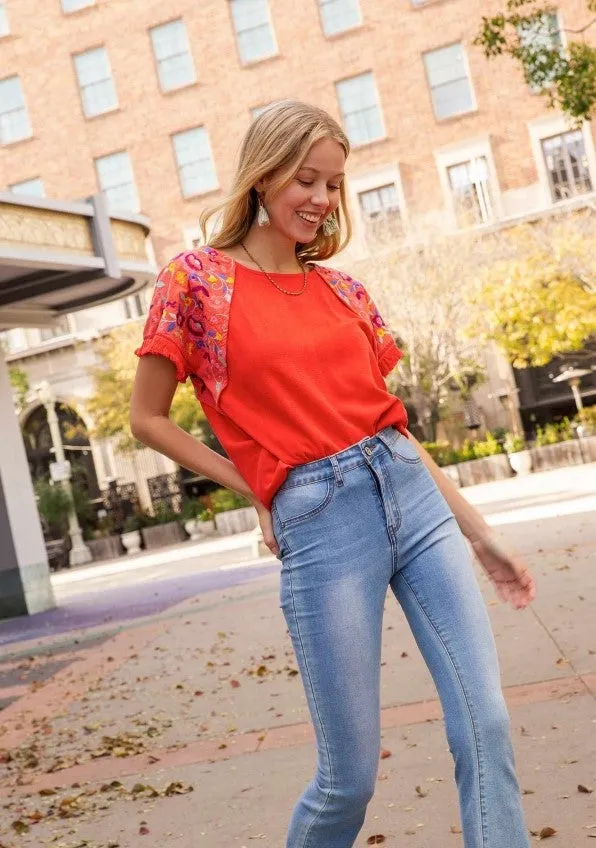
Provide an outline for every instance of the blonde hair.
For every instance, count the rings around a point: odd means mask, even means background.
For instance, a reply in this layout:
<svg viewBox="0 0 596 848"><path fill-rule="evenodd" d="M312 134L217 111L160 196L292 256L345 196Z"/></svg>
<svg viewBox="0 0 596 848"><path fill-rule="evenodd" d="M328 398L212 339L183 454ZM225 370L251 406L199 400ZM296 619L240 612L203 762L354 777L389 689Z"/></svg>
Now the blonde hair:
<svg viewBox="0 0 596 848"><path fill-rule="evenodd" d="M321 108L293 100L284 100L270 104L252 123L242 143L237 171L228 197L221 203L203 212L200 219L203 238L207 243L207 224L214 215L220 215L221 225L209 241L211 247L224 249L235 245L244 240L258 211L258 195L254 185L263 178L275 174L270 190L274 195L287 186L295 176L313 144L324 138L331 138L339 143L348 157L350 149L349 141L339 124ZM315 238L307 244L297 244L296 254L302 261L327 259L344 247L351 237L351 224L347 207L345 187L342 180L340 191L340 203L334 215L340 230L331 236L324 235L322 227L318 228Z"/></svg>

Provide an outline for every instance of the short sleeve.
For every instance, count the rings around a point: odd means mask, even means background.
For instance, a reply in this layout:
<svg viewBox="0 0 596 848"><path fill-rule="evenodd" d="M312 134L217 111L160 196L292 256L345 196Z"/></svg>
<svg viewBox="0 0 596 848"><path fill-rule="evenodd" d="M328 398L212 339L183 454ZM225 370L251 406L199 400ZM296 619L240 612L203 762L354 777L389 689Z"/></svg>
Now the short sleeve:
<svg viewBox="0 0 596 848"><path fill-rule="evenodd" d="M135 354L140 357L149 354L166 357L175 365L177 381L184 382L195 370L192 360L193 344L187 333L186 327L193 304L189 289L189 276L181 253L162 269L158 276L143 333L143 341L140 347L135 350Z"/></svg>
<svg viewBox="0 0 596 848"><path fill-rule="evenodd" d="M376 342L377 358L382 375L385 377L391 372L403 356L403 352L398 347L370 295L366 293L367 306L370 319L375 334Z"/></svg>

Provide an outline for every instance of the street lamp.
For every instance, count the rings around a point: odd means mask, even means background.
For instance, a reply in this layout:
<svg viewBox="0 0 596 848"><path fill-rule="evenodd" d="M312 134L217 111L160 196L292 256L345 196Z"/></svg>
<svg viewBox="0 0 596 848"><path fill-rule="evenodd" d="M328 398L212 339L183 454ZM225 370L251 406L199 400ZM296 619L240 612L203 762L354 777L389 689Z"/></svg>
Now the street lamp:
<svg viewBox="0 0 596 848"><path fill-rule="evenodd" d="M560 383L566 381L568 382L572 392L578 412L583 409L583 404L579 386L582 377L591 373L590 369L583 369L570 366L565 369L557 376L551 378L553 383Z"/></svg>
<svg viewBox="0 0 596 848"><path fill-rule="evenodd" d="M72 499L72 488L70 482L71 473L70 462L66 461L58 417L55 410L56 399L52 388L48 381L43 381L36 388L37 396L45 408L56 462L50 465L51 476L54 481L60 483L69 495L71 500L71 506L68 516L68 529L71 540L71 549L69 555L69 562L71 566L86 564L92 560L92 554L83 541L81 529Z"/></svg>

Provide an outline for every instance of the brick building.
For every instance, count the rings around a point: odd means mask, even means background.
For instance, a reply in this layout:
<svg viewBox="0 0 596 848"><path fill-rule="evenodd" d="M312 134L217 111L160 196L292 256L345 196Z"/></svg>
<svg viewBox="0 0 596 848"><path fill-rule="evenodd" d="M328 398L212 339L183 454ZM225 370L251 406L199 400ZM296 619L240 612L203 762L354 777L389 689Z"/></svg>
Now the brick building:
<svg viewBox="0 0 596 848"><path fill-rule="evenodd" d="M506 59L490 64L472 43L482 17L503 5L492 0L306 0L169 0L3 0L0 4L0 189L69 200L105 191L113 210L143 212L151 221L153 247L158 264L197 238L199 212L222 197L234 171L239 142L253 116L267 103L290 96L318 103L342 122L354 146L347 173L356 236L348 260L366 251L367 234L379 216L404 224L419 218L453 226L492 224L529 215L580 198L590 201L596 177L596 158L590 125L571 129L561 115L547 110L543 99L526 85L519 69ZM68 317L54 333L67 343L78 334L142 315L147 302L139 297ZM581 26L587 14L585 0L562 0L537 37L565 41L565 29ZM484 407L489 423L510 423L496 399L501 388L514 389L513 378L501 364L491 371L492 401L485 392ZM14 358L38 356L50 339L13 330L9 343Z"/></svg>

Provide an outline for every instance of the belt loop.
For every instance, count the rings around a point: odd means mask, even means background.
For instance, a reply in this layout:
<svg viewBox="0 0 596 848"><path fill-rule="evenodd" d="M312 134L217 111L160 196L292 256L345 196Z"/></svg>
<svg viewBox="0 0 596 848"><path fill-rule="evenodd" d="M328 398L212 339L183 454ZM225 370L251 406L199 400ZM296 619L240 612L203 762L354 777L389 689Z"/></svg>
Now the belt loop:
<svg viewBox="0 0 596 848"><path fill-rule="evenodd" d="M398 432L394 430L391 436L387 435L385 431L382 431L377 434L377 438L381 441L390 452L393 460L397 459L396 458L396 454L395 445L399 437L394 434Z"/></svg>
<svg viewBox="0 0 596 848"><path fill-rule="evenodd" d="M338 487L344 486L344 481L341 472L338 460L336 456L332 456L329 458L332 465L333 470L336 483Z"/></svg>

